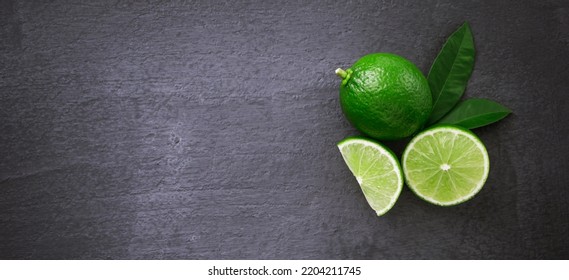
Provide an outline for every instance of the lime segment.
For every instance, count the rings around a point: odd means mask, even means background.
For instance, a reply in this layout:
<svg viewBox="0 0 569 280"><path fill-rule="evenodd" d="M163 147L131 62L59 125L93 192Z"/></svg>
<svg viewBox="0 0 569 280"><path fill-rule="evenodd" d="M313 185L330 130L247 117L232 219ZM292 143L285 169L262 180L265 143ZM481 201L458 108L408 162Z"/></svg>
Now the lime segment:
<svg viewBox="0 0 569 280"><path fill-rule="evenodd" d="M355 177L361 188L368 203L378 216L382 215L392 208L401 192L404 180L400 166L394 154L389 150L377 142L361 137L349 137L338 143L338 147L347 165Z"/></svg>
<svg viewBox="0 0 569 280"><path fill-rule="evenodd" d="M422 132L412 139L404 152L402 161L405 178L410 189L423 199L436 205L447 206L461 203L471 198L480 191L486 180L489 172L489 158L485 146L471 131L455 126L439 126Z"/></svg>

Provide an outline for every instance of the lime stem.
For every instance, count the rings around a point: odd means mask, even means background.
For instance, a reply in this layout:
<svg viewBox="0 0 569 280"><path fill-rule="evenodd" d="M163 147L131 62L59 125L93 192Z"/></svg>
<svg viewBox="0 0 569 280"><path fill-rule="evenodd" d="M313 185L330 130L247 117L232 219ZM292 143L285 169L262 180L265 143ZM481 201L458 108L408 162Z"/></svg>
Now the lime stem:
<svg viewBox="0 0 569 280"><path fill-rule="evenodd" d="M344 70L340 68L339 68L335 70L336 76L337 74L340 78L345 79L348 75L348 73Z"/></svg>

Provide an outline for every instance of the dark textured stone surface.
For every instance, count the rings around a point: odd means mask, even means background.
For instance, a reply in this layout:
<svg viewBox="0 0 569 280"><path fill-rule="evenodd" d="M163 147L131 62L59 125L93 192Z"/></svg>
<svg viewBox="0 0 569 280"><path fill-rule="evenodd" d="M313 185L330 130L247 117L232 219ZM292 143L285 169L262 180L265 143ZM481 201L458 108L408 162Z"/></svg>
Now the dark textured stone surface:
<svg viewBox="0 0 569 280"><path fill-rule="evenodd" d="M0 258L78 259L317 258L335 259L464 258L569 258L568 120L569 68L569 4L565 1L390 1L201 1L190 2L138 1L47 1L40 3L1 0L0 13ZM510 107L515 113L500 123L476 131L488 147L492 165L489 180L479 195L465 204L449 208L430 206L405 189L395 207L384 218L375 217L337 151L334 143L357 132L343 119L338 102L338 80L332 72L337 66L347 67L366 52L395 52L410 59L426 72L446 37L466 19L472 24L477 50L476 66L465 96L492 98ZM400 152L404 142L390 145Z"/></svg>

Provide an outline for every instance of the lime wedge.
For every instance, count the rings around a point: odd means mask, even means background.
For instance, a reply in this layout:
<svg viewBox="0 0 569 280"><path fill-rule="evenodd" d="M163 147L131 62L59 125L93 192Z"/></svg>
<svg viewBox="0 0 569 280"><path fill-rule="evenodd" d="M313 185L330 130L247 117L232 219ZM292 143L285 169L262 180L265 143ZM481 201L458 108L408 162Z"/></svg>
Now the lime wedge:
<svg viewBox="0 0 569 280"><path fill-rule="evenodd" d="M454 126L438 126L422 132L412 139L405 150L402 158L403 168L407 184L412 191L421 198L431 203L443 206L449 206L461 203L471 198L480 191L487 178L489 170L489 159L486 149L481 140L468 130Z"/></svg>
<svg viewBox="0 0 569 280"><path fill-rule="evenodd" d="M368 203L378 216L382 215L392 208L401 192L404 180L400 166L396 157L389 149L374 141L361 137L348 137L338 143L338 147L347 165L355 177L363 192Z"/></svg>

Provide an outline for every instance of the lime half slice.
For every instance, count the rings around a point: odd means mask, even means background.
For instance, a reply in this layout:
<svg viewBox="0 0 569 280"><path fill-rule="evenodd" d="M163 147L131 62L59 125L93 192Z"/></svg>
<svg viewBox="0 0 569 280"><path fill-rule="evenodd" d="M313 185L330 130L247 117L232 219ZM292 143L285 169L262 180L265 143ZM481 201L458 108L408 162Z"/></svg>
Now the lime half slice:
<svg viewBox="0 0 569 280"><path fill-rule="evenodd" d="M431 203L443 206L449 206L461 203L473 197L483 187L489 172L489 159L486 149L481 140L468 130L454 126L438 126L422 132L412 139L404 152L402 160L404 172L407 184L411 190L421 198Z"/></svg>
<svg viewBox="0 0 569 280"><path fill-rule="evenodd" d="M392 208L400 194L404 182L402 172L396 156L388 149L377 142L361 137L349 137L338 143L338 147L347 165L355 177L363 192L368 203L378 216L382 215Z"/></svg>

